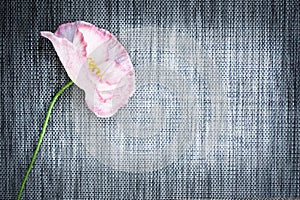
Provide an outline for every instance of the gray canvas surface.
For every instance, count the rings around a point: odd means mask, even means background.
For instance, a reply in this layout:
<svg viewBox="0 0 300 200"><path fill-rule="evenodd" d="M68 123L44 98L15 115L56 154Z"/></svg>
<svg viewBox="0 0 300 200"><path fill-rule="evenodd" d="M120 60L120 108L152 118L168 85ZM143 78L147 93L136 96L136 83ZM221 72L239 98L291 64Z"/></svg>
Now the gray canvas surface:
<svg viewBox="0 0 300 200"><path fill-rule="evenodd" d="M69 79L51 43L39 35L40 30L54 31L62 23L83 20L112 32L127 50L131 57L136 75L136 91L128 105L120 109L116 115L107 119L97 118L84 104L84 92L74 85L63 94L56 103L38 156L23 193L23 199L187 199L216 198L220 199L279 198L300 198L300 130L299 126L300 104L300 17L298 1L211 1L144 1L140 0L124 1L71 0L67 1L9 1L1 2L1 84L0 199L15 199L38 139L46 113L52 97Z"/></svg>

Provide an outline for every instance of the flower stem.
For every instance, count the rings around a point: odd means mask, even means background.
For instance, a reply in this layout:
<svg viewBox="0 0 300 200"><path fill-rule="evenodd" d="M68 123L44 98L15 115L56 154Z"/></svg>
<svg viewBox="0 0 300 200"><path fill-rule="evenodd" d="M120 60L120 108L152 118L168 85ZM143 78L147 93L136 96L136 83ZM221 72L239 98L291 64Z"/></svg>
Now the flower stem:
<svg viewBox="0 0 300 200"><path fill-rule="evenodd" d="M30 165L29 165L25 175L23 179L21 187L18 194L17 200L20 200L27 180L34 163L39 150L46 130L51 113L53 107L55 103L58 98L64 91L65 90L73 84L73 81L70 81L63 87L59 90L53 98L48 109L48 111L43 125L41 133L40 133L38 142L35 150L33 155L31 159Z"/></svg>

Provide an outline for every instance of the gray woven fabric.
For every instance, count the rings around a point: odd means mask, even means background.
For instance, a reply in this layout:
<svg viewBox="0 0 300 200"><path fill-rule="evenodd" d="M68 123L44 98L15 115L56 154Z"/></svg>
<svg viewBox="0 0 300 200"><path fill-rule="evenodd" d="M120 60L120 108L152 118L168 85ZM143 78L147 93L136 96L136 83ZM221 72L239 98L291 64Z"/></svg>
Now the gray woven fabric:
<svg viewBox="0 0 300 200"><path fill-rule="evenodd" d="M52 97L69 79L50 42L39 35L42 30L55 31L58 25L69 21L84 20L113 33L129 52L135 69L137 89L127 106L119 110L117 114L108 119L97 118L84 104L84 92L74 85L63 94L55 105L42 146L23 193L23 199L161 199L240 198L300 198L300 143L299 139L300 91L299 51L300 47L300 23L299 2L295 1L157 1L89 1L85 0L57 1L4 1L1 5L1 82L0 199L15 199L36 144L46 112Z"/></svg>

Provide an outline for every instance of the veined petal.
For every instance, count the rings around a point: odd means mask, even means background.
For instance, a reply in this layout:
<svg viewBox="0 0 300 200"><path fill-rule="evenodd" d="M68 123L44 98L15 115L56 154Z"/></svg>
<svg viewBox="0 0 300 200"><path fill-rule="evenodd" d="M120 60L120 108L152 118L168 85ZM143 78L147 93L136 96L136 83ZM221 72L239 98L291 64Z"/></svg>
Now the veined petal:
<svg viewBox="0 0 300 200"><path fill-rule="evenodd" d="M87 44L82 33L77 29L74 36L73 40L73 44L76 48L77 50L81 52L81 54L85 57L87 56L86 47L87 49Z"/></svg>
<svg viewBox="0 0 300 200"><path fill-rule="evenodd" d="M85 87L83 87L81 83L85 81L91 82L90 81L87 77L87 74L85 77L81 77L87 67L87 62L86 57L83 56L80 51L78 51L74 45L68 40L67 39L58 37L52 33L44 31L45 32L41 32L41 35L51 41L68 75L73 82L77 85L83 89L85 89Z"/></svg>
<svg viewBox="0 0 300 200"><path fill-rule="evenodd" d="M78 30L78 25L85 22L78 21L77 22L67 23L60 25L58 29L56 30L54 34L58 37L66 39L72 43L78 50L82 52L82 55L86 56L87 54L86 50L87 44L82 33Z"/></svg>
<svg viewBox="0 0 300 200"><path fill-rule="evenodd" d="M102 45L109 40L113 38L115 38L111 33L103 29L101 29L89 23L81 21L82 22L78 23L77 28L83 35L87 44L87 55L89 55L97 48Z"/></svg>
<svg viewBox="0 0 300 200"><path fill-rule="evenodd" d="M135 78L133 73L125 76L117 83L115 84L100 83L95 89L92 93L86 92L88 91L85 92L86 96L85 99L86 103L88 106L97 116L102 117L109 117L116 113L119 108L120 110L120 108L128 103L129 97L131 97L134 92L135 88L134 80Z"/></svg>
<svg viewBox="0 0 300 200"><path fill-rule="evenodd" d="M77 21L79 22L76 22L62 24L60 25L54 34L59 37L64 38L68 40L72 43L74 38L75 33L77 29L77 25L82 22Z"/></svg>
<svg viewBox="0 0 300 200"><path fill-rule="evenodd" d="M129 97L125 95L122 94L124 93L119 94L115 94L114 91L107 91L103 94L99 95L97 90L95 89L93 93L85 93L86 95L85 100L88 107L99 117L109 117L116 113L118 110L120 108L128 103L128 99Z"/></svg>
<svg viewBox="0 0 300 200"><path fill-rule="evenodd" d="M78 26L78 30L82 33L87 43L87 49L86 47L87 54L90 64L88 76L95 86L95 89L93 94L86 93L86 102L88 106L97 116L104 117L108 117L114 114L118 109L127 104L129 97L134 93L135 87L135 80L133 67L129 56L126 50L114 36L106 30L100 29L88 23L80 23Z"/></svg>
<svg viewBox="0 0 300 200"><path fill-rule="evenodd" d="M119 43L115 37L112 37L112 38L104 42L95 49L90 53L88 53L88 57L90 57L94 59L96 64L100 66L105 65L106 62L110 62L112 63L123 72L128 72L133 70L132 64L129 56L125 48Z"/></svg>

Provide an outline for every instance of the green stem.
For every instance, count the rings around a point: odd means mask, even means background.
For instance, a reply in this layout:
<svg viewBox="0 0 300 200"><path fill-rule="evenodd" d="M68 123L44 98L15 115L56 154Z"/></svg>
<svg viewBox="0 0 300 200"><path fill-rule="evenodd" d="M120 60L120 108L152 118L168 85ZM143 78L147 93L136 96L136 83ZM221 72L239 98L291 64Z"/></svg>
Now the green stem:
<svg viewBox="0 0 300 200"><path fill-rule="evenodd" d="M27 180L34 163L39 150L45 133L46 129L51 113L53 107L55 103L58 98L64 91L65 90L73 84L73 81L70 81L63 87L59 90L53 98L48 109L48 111L43 125L41 133L40 132L38 143L33 155L29 166L23 179L21 187L18 194L17 200L20 200Z"/></svg>

